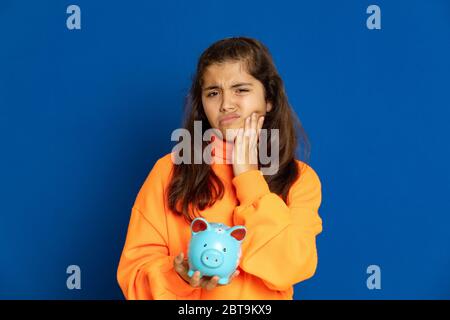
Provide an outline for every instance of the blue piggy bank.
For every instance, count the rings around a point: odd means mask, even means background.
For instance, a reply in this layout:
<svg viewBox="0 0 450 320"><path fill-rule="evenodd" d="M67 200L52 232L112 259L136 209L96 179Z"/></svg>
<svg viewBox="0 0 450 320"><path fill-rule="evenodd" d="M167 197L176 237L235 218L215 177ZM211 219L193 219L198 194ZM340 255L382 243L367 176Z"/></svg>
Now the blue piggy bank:
<svg viewBox="0 0 450 320"><path fill-rule="evenodd" d="M195 271L200 271L200 277L205 276L219 276L218 284L225 285L229 283L229 279L238 266L241 255L241 244L246 235L246 228L243 226L235 226L230 228L226 225L219 223L210 223L202 218L195 218L191 224L191 239L189 244L188 253L189 270L188 274L191 278Z"/></svg>

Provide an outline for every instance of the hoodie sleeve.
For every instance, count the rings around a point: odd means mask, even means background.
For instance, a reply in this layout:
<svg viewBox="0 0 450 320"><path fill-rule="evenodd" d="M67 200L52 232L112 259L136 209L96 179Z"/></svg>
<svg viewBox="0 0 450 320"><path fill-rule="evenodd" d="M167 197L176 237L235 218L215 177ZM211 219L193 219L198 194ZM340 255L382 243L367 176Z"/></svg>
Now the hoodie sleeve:
<svg viewBox="0 0 450 320"><path fill-rule="evenodd" d="M306 280L314 275L317 264L316 236L322 231L322 221L318 214L318 210L321 203L321 183L315 171L310 167L303 163L300 176L290 189L288 199L289 206L276 193L271 193L268 185L260 170L251 170L234 177L232 181L240 204L234 210L234 225L244 225L248 230L247 236L242 245L242 256L240 264L241 269L263 280L266 286L273 290L286 290L296 283Z"/></svg>
<svg viewBox="0 0 450 320"><path fill-rule="evenodd" d="M138 194L132 210L125 243L117 271L117 279L120 287L126 299L143 299L147 300L154 299L176 299L180 297L184 299L194 299L199 294L198 289L191 286L182 279L176 272L173 267L174 256L170 256L167 243L167 231L164 200L163 183L161 176L162 169L160 159L155 165Z"/></svg>

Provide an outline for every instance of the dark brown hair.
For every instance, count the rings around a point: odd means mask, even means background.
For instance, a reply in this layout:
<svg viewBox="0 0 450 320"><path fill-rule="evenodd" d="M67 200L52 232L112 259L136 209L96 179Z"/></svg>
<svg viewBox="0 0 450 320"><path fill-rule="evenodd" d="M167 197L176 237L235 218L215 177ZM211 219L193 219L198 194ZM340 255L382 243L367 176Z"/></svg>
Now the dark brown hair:
<svg viewBox="0 0 450 320"><path fill-rule="evenodd" d="M272 110L265 115L263 129L268 129L268 141L270 141L270 129L279 129L279 169L276 174L264 176L272 193L278 194L286 203L289 190L300 174L295 158L296 148L300 144L302 162L308 162L310 152L310 145L306 134L299 120L289 104L282 80L278 73L268 50L262 43L255 39L244 37L234 37L217 41L204 51L200 56L190 91L186 99L184 127L194 137L194 121L202 121L202 134L211 127L204 111L202 103L202 77L207 67L215 63L232 62L240 61L245 63L246 71L263 84L266 101L272 102ZM167 192L169 209L177 214L182 215L190 222L194 217L198 216L200 211L214 204L217 199L222 199L224 192L224 185L209 165L203 161L199 164L194 164L192 151L190 164L184 164L174 165L173 174ZM202 142L202 153L208 142ZM270 155L270 143L268 143L268 152ZM192 141L191 150L195 150Z"/></svg>

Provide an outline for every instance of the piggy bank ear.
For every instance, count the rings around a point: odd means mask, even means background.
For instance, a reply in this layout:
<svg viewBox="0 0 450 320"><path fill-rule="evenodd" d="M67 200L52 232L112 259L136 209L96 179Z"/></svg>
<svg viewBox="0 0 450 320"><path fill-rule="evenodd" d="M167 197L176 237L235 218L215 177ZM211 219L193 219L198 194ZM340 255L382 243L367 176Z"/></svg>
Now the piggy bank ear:
<svg viewBox="0 0 450 320"><path fill-rule="evenodd" d="M203 218L197 218L193 220L191 224L191 230L193 234L209 229L209 223Z"/></svg>
<svg viewBox="0 0 450 320"><path fill-rule="evenodd" d="M238 241L243 241L246 235L246 228L243 226L235 226L231 228L228 231L229 234Z"/></svg>

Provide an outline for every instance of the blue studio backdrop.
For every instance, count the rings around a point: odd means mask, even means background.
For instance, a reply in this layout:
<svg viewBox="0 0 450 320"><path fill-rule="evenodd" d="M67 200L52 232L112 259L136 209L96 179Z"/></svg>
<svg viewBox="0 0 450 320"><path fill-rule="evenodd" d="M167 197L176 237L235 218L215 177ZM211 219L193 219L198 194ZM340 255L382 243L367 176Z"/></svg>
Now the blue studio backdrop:
<svg viewBox="0 0 450 320"><path fill-rule="evenodd" d="M323 220L323 232L317 238L319 261L314 277L295 286L295 299L423 299L450 298L450 157L449 146L450 2L445 0L415 1L247 1L240 3L217 1L45 1L1 0L0 5L0 181L0 299L123 299L116 281L116 271L135 197L156 160L171 151L170 133L181 126L183 103L199 56L204 49L221 38L241 35L257 38L268 46L285 84L289 100L304 125L312 144L311 165L321 178L323 199L319 212ZM80 266L81 289L69 289L67 268L72 265ZM371 4L379 7L379 28L369 28ZM79 7L79 26L70 29L71 5ZM370 286L376 273L378 287Z"/></svg>

